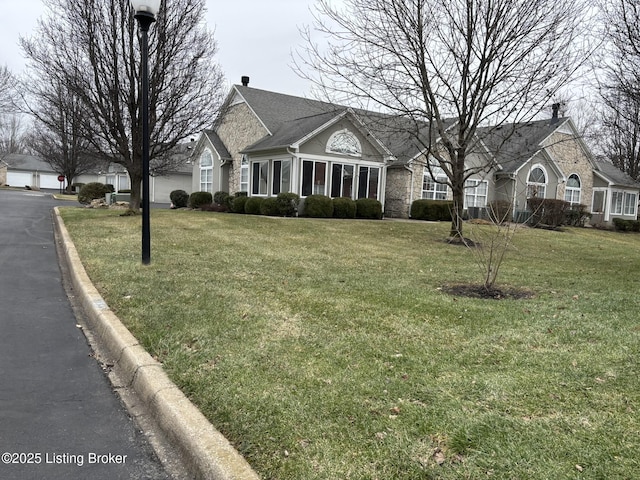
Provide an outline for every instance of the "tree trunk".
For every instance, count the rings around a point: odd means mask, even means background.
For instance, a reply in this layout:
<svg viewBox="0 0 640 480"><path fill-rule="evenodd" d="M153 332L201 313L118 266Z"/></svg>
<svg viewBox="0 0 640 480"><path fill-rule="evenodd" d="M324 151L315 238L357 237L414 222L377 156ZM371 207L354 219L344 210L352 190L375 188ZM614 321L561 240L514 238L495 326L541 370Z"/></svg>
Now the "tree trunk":
<svg viewBox="0 0 640 480"><path fill-rule="evenodd" d="M136 172L129 170L129 174L131 183L131 194L129 207L131 211L139 212L142 202L142 175Z"/></svg>

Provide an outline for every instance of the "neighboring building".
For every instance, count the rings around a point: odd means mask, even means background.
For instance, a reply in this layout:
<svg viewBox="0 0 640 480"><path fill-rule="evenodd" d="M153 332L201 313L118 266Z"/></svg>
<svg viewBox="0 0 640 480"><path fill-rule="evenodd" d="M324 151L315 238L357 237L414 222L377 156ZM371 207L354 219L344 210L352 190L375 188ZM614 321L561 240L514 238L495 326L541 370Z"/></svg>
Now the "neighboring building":
<svg viewBox="0 0 640 480"><path fill-rule="evenodd" d="M248 87L248 77L243 77L243 84L232 87L221 114L212 129L203 132L194 149L192 191L246 192L250 196L275 196L281 192L295 192L303 198L312 194L379 199L388 217L409 217L411 204L418 199L447 200L452 198L445 175L437 166L427 167L429 159L424 146L419 145L410 129L416 126L405 119ZM629 206L637 201L640 187L612 166L597 165L570 118L558 118L556 109L551 119L478 130L478 148L467 155L467 168L478 167L475 174L466 179L465 206L466 214L472 217L483 216L488 204L495 200L508 201L513 207L514 219L526 219L527 199L532 196L565 200L574 205L583 205L594 214L594 221L609 224L613 217L637 218L637 209ZM439 141L435 136L420 131L422 137Z"/></svg>
<svg viewBox="0 0 640 480"><path fill-rule="evenodd" d="M60 189L60 183L58 180L59 173L54 171L50 165L38 157L25 154L10 154L3 157L3 162L6 166L6 175L4 178L4 185L19 187L27 187L37 189Z"/></svg>

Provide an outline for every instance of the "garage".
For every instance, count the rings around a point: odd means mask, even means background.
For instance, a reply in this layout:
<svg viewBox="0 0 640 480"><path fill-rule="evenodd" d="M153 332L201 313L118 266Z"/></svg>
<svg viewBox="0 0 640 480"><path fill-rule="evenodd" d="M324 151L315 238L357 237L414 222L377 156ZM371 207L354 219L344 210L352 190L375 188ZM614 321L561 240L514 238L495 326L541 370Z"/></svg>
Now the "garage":
<svg viewBox="0 0 640 480"><path fill-rule="evenodd" d="M28 172L18 172L9 170L7 173L7 184L10 186L21 187L28 186L32 186L32 173Z"/></svg>
<svg viewBox="0 0 640 480"><path fill-rule="evenodd" d="M58 180L58 174L48 174L40 173L39 176L39 185L38 185L40 189L60 189L60 183Z"/></svg>

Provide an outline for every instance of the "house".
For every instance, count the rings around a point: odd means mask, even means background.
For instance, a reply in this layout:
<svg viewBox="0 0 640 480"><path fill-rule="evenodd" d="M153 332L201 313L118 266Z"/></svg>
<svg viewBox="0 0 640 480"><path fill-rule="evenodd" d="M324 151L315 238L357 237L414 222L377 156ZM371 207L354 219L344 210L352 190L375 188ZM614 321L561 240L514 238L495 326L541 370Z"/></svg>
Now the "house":
<svg viewBox="0 0 640 480"><path fill-rule="evenodd" d="M361 115L349 108L318 101L250 88L245 76L242 84L234 86L227 98L220 116L213 129L203 132L195 148L192 191L246 192L250 196L276 196L281 192L294 192L304 198L315 193L332 197L371 198L385 202L387 164L394 159L393 155L365 124Z"/></svg>
<svg viewBox="0 0 640 480"><path fill-rule="evenodd" d="M451 198L444 172L435 165L425 149L411 133L416 126L405 119L249 87L249 77L243 77L242 85L234 85L213 128L202 133L193 151L193 176L191 191L226 192L245 192L250 196L270 197L282 192L295 192L303 199L310 194L320 194L332 197L373 198L382 202L387 217L409 218L411 204L418 199L446 200ZM612 166L596 162L570 118L559 118L557 108L550 119L479 129L477 136L477 147L467 154L467 168L476 168L465 184L465 209L468 216L481 216L491 202L498 200L509 202L516 220L525 220L530 197L566 200L573 205L584 205L598 223L610 224L614 216L637 219L637 203L640 187ZM421 135L437 144L438 138L425 128ZM447 128L456 128L452 121Z"/></svg>

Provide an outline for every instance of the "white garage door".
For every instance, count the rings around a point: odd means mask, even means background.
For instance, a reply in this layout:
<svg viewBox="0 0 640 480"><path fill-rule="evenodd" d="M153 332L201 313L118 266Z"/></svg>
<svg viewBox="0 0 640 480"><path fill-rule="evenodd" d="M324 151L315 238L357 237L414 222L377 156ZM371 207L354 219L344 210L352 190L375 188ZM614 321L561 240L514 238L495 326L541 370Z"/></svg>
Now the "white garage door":
<svg viewBox="0 0 640 480"><path fill-rule="evenodd" d="M57 179L58 175L56 174L40 174L40 182L39 187L42 189L60 189L60 183Z"/></svg>
<svg viewBox="0 0 640 480"><path fill-rule="evenodd" d="M7 174L7 183L8 185L17 187L32 186L32 173L17 172L13 172L9 171Z"/></svg>

